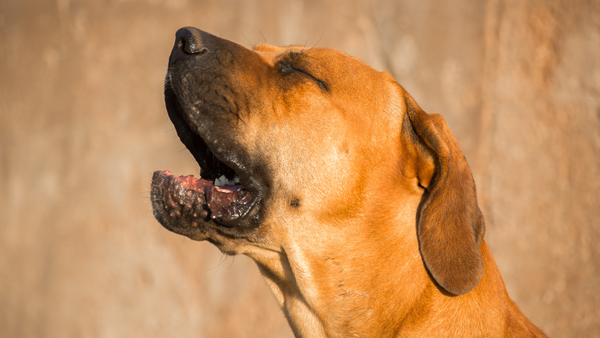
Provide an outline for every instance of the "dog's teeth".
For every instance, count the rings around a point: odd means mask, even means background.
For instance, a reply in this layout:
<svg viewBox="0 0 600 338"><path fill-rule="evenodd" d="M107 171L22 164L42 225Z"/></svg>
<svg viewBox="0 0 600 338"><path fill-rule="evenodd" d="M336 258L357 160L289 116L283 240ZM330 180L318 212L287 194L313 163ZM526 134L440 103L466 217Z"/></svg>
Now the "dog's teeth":
<svg viewBox="0 0 600 338"><path fill-rule="evenodd" d="M222 175L222 176L218 178L214 181L214 185L217 186L234 185L239 182L239 178L237 176L231 181L228 179L227 179L225 175ZM237 182L236 180L237 177Z"/></svg>
<svg viewBox="0 0 600 338"><path fill-rule="evenodd" d="M235 177L234 175L233 182L236 184L238 184L240 181L239 177L236 175Z"/></svg>

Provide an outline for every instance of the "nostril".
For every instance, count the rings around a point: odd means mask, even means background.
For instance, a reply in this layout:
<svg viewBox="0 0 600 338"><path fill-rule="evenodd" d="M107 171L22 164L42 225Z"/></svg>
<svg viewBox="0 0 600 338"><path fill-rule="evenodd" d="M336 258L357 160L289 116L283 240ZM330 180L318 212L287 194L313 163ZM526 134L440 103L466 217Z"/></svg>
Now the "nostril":
<svg viewBox="0 0 600 338"><path fill-rule="evenodd" d="M201 40L199 44L199 42L191 31L187 30L183 30L181 33L177 43L177 48L187 54L201 54L207 51L207 48L201 45Z"/></svg>
<svg viewBox="0 0 600 338"><path fill-rule="evenodd" d="M187 56L189 56L195 59L198 55L203 58L212 50L208 48L203 40L206 34L196 28L190 27L185 27L180 29L176 33L175 42L169 58L169 65L174 65L176 61Z"/></svg>

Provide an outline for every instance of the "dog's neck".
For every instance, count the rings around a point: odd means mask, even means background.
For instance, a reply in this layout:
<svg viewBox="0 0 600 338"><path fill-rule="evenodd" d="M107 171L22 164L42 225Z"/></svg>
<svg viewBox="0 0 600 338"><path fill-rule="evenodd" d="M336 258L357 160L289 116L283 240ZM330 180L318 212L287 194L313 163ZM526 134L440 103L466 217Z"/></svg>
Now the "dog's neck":
<svg viewBox="0 0 600 338"><path fill-rule="evenodd" d="M354 334L367 333L374 336L393 336L395 328L402 326L402 321L410 320L411 311L419 311L420 299L438 291L427 274L421 258L413 220L405 215L415 215L419 197L415 196L411 202L397 205L403 210L374 210L363 214L370 216L345 222L343 228L335 229L319 224L317 220L311 222L314 228L328 227L323 236L356 239L353 243L343 242L335 247L331 247L332 240L324 239L328 244L327 250L305 250L319 245L319 238L289 238L285 241L292 244L281 252L263 251L246 254L256 262L297 337L319 337L350 336ZM314 245L297 245L292 243L313 243ZM406 201L410 202L410 196L400 196ZM335 231L343 231L345 236L339 236ZM389 224L397 224L392 228Z"/></svg>
<svg viewBox="0 0 600 338"><path fill-rule="evenodd" d="M272 292L283 311L296 337L337 337L360 336L391 337L435 337L441 333L460 336L469 332L485 332L489 330L491 338L495 326L505 325L492 320L503 316L498 309L490 309L485 315L488 319L482 321L482 312L466 315L473 323L465 322L465 311L479 308L484 290L494 285L504 285L485 241L481 246L486 272L479 285L465 296L454 296L447 293L433 282L424 266L415 241L406 240L403 246L395 246L396 250L401 247L411 253L402 255L376 243L383 243L376 234L372 239L372 248L378 248L378 253L361 246L360 257L347 256L346 262L352 261L355 268L351 270L333 255L316 260L299 259L298 253L285 254L281 253L266 254L261 252L260 257L252 255ZM506 303L504 289L498 289L494 296L496 300L491 300L488 292L486 302L493 301ZM458 330L453 324L453 316L458 316L465 325ZM346 243L348 250L338 253L351 255L353 243ZM292 266L290 261L307 263ZM513 311L507 302L507 311ZM401 262L395 257L404 257Z"/></svg>

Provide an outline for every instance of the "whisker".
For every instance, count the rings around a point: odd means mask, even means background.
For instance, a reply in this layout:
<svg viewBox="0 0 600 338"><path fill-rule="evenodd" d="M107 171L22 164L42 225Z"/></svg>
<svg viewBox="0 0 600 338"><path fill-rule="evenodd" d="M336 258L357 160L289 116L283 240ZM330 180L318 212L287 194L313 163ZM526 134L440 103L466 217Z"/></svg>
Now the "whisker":
<svg viewBox="0 0 600 338"><path fill-rule="evenodd" d="M256 47L255 46L255 44L251 43L246 37L243 33L240 32L240 33L252 48Z"/></svg>

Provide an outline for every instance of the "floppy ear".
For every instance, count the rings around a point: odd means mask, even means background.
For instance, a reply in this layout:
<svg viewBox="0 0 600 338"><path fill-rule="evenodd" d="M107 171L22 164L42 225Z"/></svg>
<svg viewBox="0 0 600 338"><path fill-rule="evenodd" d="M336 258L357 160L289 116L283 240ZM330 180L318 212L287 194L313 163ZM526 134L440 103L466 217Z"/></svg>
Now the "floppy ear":
<svg viewBox="0 0 600 338"><path fill-rule="evenodd" d="M459 295L466 293L477 285L483 274L483 267L479 246L483 240L485 227L482 215L478 207L474 180L467 162L447 124L441 115L426 113L417 105L413 98L406 94L407 112L403 120L402 133L404 149L414 167L419 183L425 190L418 209L417 220L417 232L421 254L424 262L431 275L439 285L452 294Z"/></svg>

